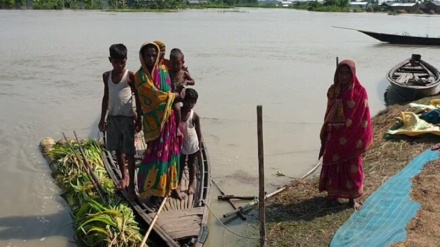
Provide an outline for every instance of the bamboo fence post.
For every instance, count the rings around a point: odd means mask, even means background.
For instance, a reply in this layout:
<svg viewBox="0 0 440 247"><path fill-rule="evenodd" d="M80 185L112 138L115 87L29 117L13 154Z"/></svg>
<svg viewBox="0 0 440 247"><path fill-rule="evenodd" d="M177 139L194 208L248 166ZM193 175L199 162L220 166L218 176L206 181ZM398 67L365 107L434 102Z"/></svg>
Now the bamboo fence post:
<svg viewBox="0 0 440 247"><path fill-rule="evenodd" d="M260 247L264 247L266 242L266 237L265 214L265 198L264 173L264 157L263 138L263 134L262 111L262 106L258 104L257 109L257 123L258 145L258 153L259 175L259 210L260 232Z"/></svg>

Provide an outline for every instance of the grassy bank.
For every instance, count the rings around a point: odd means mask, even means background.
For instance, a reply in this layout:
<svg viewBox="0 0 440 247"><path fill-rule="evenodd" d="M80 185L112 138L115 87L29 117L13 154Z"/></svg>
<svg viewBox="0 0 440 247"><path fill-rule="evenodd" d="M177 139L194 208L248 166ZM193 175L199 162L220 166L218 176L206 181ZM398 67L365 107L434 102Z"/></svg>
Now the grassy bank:
<svg viewBox="0 0 440 247"><path fill-rule="evenodd" d="M268 223L267 232L270 246L284 246L288 247L297 246L328 246L337 229L347 220L354 211L345 205L334 207L326 207L325 193L318 193L318 178L314 177L305 181L295 181L288 190L268 202L266 219ZM381 112L373 118L373 129L374 133L373 148L364 155L364 170L365 174L364 189L364 195L361 202L374 192L377 188L407 165L410 160L440 140L428 137L413 139L388 141L384 139L385 132L395 124L395 119L401 111L411 110L409 106L394 105ZM408 235L422 235L426 233L416 230ZM427 103L431 98L424 98L417 103ZM415 193L422 191L421 187L414 187ZM440 171L431 169L439 177ZM431 242L435 247L437 242ZM433 191L434 195L440 194ZM428 244L423 246L432 246Z"/></svg>

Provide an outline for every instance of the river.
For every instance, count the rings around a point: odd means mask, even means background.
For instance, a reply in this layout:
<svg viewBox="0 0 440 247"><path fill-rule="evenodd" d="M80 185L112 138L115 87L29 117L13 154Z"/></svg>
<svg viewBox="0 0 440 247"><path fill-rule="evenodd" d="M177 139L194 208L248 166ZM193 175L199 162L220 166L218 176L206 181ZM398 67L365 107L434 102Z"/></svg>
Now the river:
<svg viewBox="0 0 440 247"><path fill-rule="evenodd" d="M413 53L422 54L422 58L436 66L440 66L440 49L431 47L398 46L383 44L358 32L333 28L339 26L391 33L407 32L413 35L440 36L440 17L424 15L409 15L391 16L384 14L358 13L319 13L282 9L238 9L233 11L227 10L190 10L173 13L115 13L91 11L48 11L0 10L0 113L0 198L0 246L75 246L69 211L52 179L50 171L38 148L39 139L46 136L60 139L62 131L70 135L74 129L82 137L96 138L103 88L101 73L112 68L107 58L109 45L123 42L129 49L128 69L135 70L139 67L138 50L142 43L158 39L165 42L169 50L178 46L185 54L185 61L197 83L195 87L200 96L195 109L202 118L202 130L211 156L212 176L227 194L256 195L258 186L256 119L256 105L263 104L265 166L267 192L309 171L316 163L319 146L319 132L326 104L326 91L333 79L336 58L356 60L359 79L368 91L372 115L384 108L383 95L388 84L384 76L390 68ZM225 232L211 216L209 246L249 246L249 242ZM218 216L231 209L224 203L218 203L216 199L217 191L213 188L211 207ZM243 232L244 223L237 220L227 225L235 230ZM277 171L287 176L276 176Z"/></svg>

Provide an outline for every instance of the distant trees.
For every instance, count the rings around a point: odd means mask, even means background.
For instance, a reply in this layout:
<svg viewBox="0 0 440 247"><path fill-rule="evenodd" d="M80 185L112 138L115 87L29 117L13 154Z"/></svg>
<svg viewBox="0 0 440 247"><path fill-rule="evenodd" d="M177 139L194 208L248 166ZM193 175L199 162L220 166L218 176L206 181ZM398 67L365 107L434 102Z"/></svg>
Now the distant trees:
<svg viewBox="0 0 440 247"><path fill-rule="evenodd" d="M351 10L348 6L349 0L324 0L324 2L322 3L315 1L310 2L308 10L312 11L329 12L348 12Z"/></svg>
<svg viewBox="0 0 440 247"><path fill-rule="evenodd" d="M337 6L343 8L348 6L349 0L324 0L324 6Z"/></svg>

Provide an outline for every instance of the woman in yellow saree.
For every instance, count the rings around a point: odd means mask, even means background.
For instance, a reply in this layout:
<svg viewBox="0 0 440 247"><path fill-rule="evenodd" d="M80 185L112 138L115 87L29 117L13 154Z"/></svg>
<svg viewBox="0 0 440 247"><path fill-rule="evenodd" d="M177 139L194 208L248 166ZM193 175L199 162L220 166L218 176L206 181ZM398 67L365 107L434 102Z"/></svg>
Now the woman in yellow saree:
<svg viewBox="0 0 440 247"><path fill-rule="evenodd" d="M143 130L145 140L148 146L137 174L139 197L146 198L151 195L151 200L154 204L158 203L160 197L168 196L173 191L178 195L176 191L179 180L178 179L181 149L181 138L177 136L177 129L174 112L172 107L174 100L180 96L171 91L171 83L168 72L163 65L159 65L160 49L155 43L147 43L142 46L139 53L142 67L136 72L135 79L143 113Z"/></svg>

